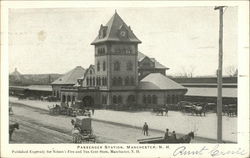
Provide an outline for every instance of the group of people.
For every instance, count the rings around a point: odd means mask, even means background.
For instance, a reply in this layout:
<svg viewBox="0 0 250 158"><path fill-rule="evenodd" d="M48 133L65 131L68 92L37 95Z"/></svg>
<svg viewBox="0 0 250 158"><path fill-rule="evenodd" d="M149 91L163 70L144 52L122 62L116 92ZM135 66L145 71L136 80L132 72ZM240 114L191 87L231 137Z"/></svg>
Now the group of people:
<svg viewBox="0 0 250 158"><path fill-rule="evenodd" d="M170 136L175 140L176 140L176 134L174 130L171 135L169 135L169 129L167 127L164 137L165 140L169 139Z"/></svg>
<svg viewBox="0 0 250 158"><path fill-rule="evenodd" d="M165 140L169 139L169 137L171 137L176 140L176 134L174 130L170 136L169 131L169 130L167 127L164 137ZM147 136L148 136L148 132L149 128L147 122L145 122L142 129L143 130L143 134Z"/></svg>

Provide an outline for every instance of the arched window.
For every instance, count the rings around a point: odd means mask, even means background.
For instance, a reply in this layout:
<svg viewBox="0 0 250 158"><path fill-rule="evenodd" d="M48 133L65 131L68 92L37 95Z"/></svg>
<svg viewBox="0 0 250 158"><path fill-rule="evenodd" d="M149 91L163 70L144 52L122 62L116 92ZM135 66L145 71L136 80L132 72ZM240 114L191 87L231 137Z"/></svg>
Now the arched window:
<svg viewBox="0 0 250 158"><path fill-rule="evenodd" d="M122 96L119 95L118 98L118 103L121 104L122 102Z"/></svg>
<svg viewBox="0 0 250 158"><path fill-rule="evenodd" d="M102 78L102 83L103 87L105 85L105 81L103 76Z"/></svg>
<svg viewBox="0 0 250 158"><path fill-rule="evenodd" d="M127 62L127 69L128 71L132 71L133 69L133 63L131 62Z"/></svg>
<svg viewBox="0 0 250 158"><path fill-rule="evenodd" d="M153 95L152 100L153 104L157 104L157 96Z"/></svg>
<svg viewBox="0 0 250 158"><path fill-rule="evenodd" d="M67 103L71 102L71 98L68 94L67 99Z"/></svg>
<svg viewBox="0 0 250 158"><path fill-rule="evenodd" d="M107 83L107 79L108 78L104 77L104 84L106 87Z"/></svg>
<svg viewBox="0 0 250 158"><path fill-rule="evenodd" d="M62 101L64 104L66 100L66 96L64 94L62 97Z"/></svg>
<svg viewBox="0 0 250 158"><path fill-rule="evenodd" d="M130 85L134 85L134 77L130 77Z"/></svg>
<svg viewBox="0 0 250 158"><path fill-rule="evenodd" d="M98 60L97 67L97 71L100 71L100 62Z"/></svg>
<svg viewBox="0 0 250 158"><path fill-rule="evenodd" d="M87 80L87 85L89 85L89 78L87 76L86 82Z"/></svg>
<svg viewBox="0 0 250 158"><path fill-rule="evenodd" d="M146 104L147 103L147 99L145 95L143 95L143 103Z"/></svg>
<svg viewBox="0 0 250 158"><path fill-rule="evenodd" d="M147 103L151 104L151 96L149 94L147 97Z"/></svg>
<svg viewBox="0 0 250 158"><path fill-rule="evenodd" d="M120 64L117 60L114 64L114 71L119 71L120 69Z"/></svg>
<svg viewBox="0 0 250 158"><path fill-rule="evenodd" d="M112 85L115 85L113 86L117 85L117 80L115 76L112 80Z"/></svg>
<svg viewBox="0 0 250 158"><path fill-rule="evenodd" d="M118 85L122 85L122 78L120 77L118 77L117 85L118 83Z"/></svg>
<svg viewBox="0 0 250 158"><path fill-rule="evenodd" d="M117 98L114 94L113 99L113 104L117 104Z"/></svg>
<svg viewBox="0 0 250 158"><path fill-rule="evenodd" d="M129 85L129 77L126 77L125 80L125 85Z"/></svg>
<svg viewBox="0 0 250 158"><path fill-rule="evenodd" d="M95 77L92 78L93 82L93 86L95 86Z"/></svg>
<svg viewBox="0 0 250 158"><path fill-rule="evenodd" d="M106 69L106 62L104 60L103 65L103 71L107 70Z"/></svg>
<svg viewBox="0 0 250 158"><path fill-rule="evenodd" d="M89 85L92 86L92 77L90 77L89 81Z"/></svg>
<svg viewBox="0 0 250 158"><path fill-rule="evenodd" d="M72 104L75 104L75 96L72 96Z"/></svg>

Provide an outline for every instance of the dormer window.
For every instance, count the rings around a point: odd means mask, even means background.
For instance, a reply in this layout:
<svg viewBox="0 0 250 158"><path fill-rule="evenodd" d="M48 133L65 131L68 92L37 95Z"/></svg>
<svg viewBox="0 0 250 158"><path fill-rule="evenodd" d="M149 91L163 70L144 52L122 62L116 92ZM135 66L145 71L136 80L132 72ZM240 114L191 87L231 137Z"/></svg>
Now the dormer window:
<svg viewBox="0 0 250 158"><path fill-rule="evenodd" d="M101 25L100 27L99 34L99 39L104 38L106 37L107 33L107 28L109 27Z"/></svg>

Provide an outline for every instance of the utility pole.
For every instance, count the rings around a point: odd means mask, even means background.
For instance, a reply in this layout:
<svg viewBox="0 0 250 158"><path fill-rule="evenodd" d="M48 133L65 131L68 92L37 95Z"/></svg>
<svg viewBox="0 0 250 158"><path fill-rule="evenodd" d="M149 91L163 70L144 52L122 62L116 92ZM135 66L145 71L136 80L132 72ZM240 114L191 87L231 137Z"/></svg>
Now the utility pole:
<svg viewBox="0 0 250 158"><path fill-rule="evenodd" d="M219 61L217 73L217 93L217 141L218 143L222 143L222 77L223 53L223 8L226 6L218 6L213 9L215 10L219 10L219 18L220 22L219 31Z"/></svg>

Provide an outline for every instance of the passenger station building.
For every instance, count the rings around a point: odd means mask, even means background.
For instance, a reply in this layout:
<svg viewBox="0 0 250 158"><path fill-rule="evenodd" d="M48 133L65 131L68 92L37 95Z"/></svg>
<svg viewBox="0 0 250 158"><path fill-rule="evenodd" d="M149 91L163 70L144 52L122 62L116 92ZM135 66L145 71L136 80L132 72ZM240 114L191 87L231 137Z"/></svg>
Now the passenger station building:
<svg viewBox="0 0 250 158"><path fill-rule="evenodd" d="M75 84L71 84L64 83L62 77L52 83L53 94L60 97L62 103L66 103L70 106L77 101L81 101L83 106L96 106L100 107L119 106L155 106L176 103L182 99L187 91L185 87L168 78L165 73L169 68L162 65L153 58L151 58L138 51L138 46L141 42L136 36L131 29L131 27L126 24L116 12L106 25L101 25L96 38L91 44L95 49L94 56L95 54L95 60L94 65L90 65L86 70L84 70L81 76L75 75L80 78L75 79ZM71 79L72 81L72 73L71 75Z"/></svg>

